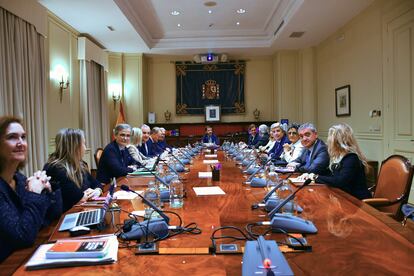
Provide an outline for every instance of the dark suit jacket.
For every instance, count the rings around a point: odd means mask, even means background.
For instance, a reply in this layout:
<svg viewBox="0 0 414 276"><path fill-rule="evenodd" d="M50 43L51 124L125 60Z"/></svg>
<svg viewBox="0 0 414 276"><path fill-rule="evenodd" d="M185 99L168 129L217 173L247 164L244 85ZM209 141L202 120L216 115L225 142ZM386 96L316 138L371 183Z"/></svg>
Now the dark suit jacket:
<svg viewBox="0 0 414 276"><path fill-rule="evenodd" d="M53 166L46 164L42 170L45 170L47 175L51 177L52 182L56 182L57 187L61 189L62 193L63 207L63 212L65 212L71 208L82 199L84 195L83 192L89 188L93 189L98 188L102 189L102 185L87 172L83 172L83 182L80 188L68 177L65 169L61 167Z"/></svg>
<svg viewBox="0 0 414 276"><path fill-rule="evenodd" d="M138 149L144 156L148 157L152 157L154 156L153 149L152 141L150 138L148 141L144 143L140 146L139 145ZM145 144L147 146L147 150L145 146Z"/></svg>
<svg viewBox="0 0 414 276"><path fill-rule="evenodd" d="M313 173L318 174L322 174L326 173L329 165L329 157L326 145L322 140L318 139L315 142L310 160L310 165L306 165L306 157L310 149L305 149L300 157L294 161L301 164L296 168L300 172Z"/></svg>
<svg viewBox="0 0 414 276"><path fill-rule="evenodd" d="M265 133L264 135L259 135L258 141L256 145L256 148L260 147L258 146L263 146L267 145L267 144L269 140L269 134Z"/></svg>
<svg viewBox="0 0 414 276"><path fill-rule="evenodd" d="M253 138L253 136L249 134L248 139L248 146L251 147L256 146L257 142L258 144L259 138L259 134L256 134Z"/></svg>
<svg viewBox="0 0 414 276"><path fill-rule="evenodd" d="M212 143L214 143L214 144L218 145L220 144L219 141L218 137L214 134L212 134L211 137ZM204 143L208 143L209 141L209 136L206 134L205 134L202 139L203 144Z"/></svg>
<svg viewBox="0 0 414 276"><path fill-rule="evenodd" d="M287 136L286 135L278 142L276 141L273 147L273 148L267 153L272 154L272 158L277 159L279 159L281 154L283 153L283 145L286 143L290 144L290 142Z"/></svg>
<svg viewBox="0 0 414 276"><path fill-rule="evenodd" d="M107 145L104 150L101 157L98 168L97 173L97 180L102 183L109 183L113 177L117 178L122 176L126 176L128 173L133 172L133 169L127 166L139 163L133 159L127 149L122 156L118 145L115 140Z"/></svg>
<svg viewBox="0 0 414 276"><path fill-rule="evenodd" d="M338 165L334 167L330 173L326 175L320 175L315 182L327 184L331 186L339 188L352 195L359 199L371 198L371 195L367 188L364 168L358 157L355 153L349 153L340 161Z"/></svg>
<svg viewBox="0 0 414 276"><path fill-rule="evenodd" d="M160 149L158 148L156 143L150 138L149 138L147 142L146 142L148 150L148 155L149 157L153 157L159 154Z"/></svg>

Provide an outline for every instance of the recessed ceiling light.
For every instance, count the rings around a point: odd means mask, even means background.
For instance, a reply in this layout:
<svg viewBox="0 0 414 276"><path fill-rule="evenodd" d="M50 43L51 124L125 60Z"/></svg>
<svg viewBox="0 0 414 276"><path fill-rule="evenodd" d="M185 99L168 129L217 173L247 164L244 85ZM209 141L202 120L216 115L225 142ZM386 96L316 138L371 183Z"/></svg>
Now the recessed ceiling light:
<svg viewBox="0 0 414 276"><path fill-rule="evenodd" d="M172 10L170 14L174 16L177 16L181 13L179 11L175 10L173 12Z"/></svg>
<svg viewBox="0 0 414 276"><path fill-rule="evenodd" d="M181 27L181 24L179 23L178 22L177 27Z"/></svg>
<svg viewBox="0 0 414 276"><path fill-rule="evenodd" d="M212 10L208 10L208 13L211 14L212 12Z"/></svg>
<svg viewBox="0 0 414 276"><path fill-rule="evenodd" d="M236 22L236 25L240 25L240 22Z"/></svg>
<svg viewBox="0 0 414 276"><path fill-rule="evenodd" d="M239 14L244 14L246 11L247 10L241 8L235 11Z"/></svg>

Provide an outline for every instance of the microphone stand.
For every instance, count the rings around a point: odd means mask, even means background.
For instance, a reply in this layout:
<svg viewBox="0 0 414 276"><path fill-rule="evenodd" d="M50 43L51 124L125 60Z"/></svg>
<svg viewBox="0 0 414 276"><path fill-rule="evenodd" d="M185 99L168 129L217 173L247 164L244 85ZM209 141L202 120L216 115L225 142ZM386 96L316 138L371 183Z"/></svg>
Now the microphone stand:
<svg viewBox="0 0 414 276"><path fill-rule="evenodd" d="M253 178L257 172L258 172L266 166L272 159L270 156L267 161L254 171L253 172L246 181L246 182L250 182Z"/></svg>

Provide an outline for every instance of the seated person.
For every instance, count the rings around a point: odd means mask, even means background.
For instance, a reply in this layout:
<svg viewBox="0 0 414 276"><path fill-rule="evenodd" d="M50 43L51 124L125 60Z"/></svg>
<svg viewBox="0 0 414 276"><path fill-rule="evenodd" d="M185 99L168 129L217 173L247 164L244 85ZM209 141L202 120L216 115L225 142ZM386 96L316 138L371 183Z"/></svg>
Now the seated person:
<svg viewBox="0 0 414 276"><path fill-rule="evenodd" d="M40 229L50 221L57 218L61 215L62 207L62 203L61 194L59 189L52 191L49 179L44 171L38 171L32 176L27 178L18 171L24 167L27 157L27 145L26 134L23 128L21 120L14 117L5 116L0 118L0 206L1 210L0 215L0 262L6 259L15 250L33 245Z"/></svg>
<svg viewBox="0 0 414 276"><path fill-rule="evenodd" d="M267 125L263 124L259 126L259 134L258 141L256 144L256 148L258 148L261 146L266 146L269 141L269 130Z"/></svg>
<svg viewBox="0 0 414 276"><path fill-rule="evenodd" d="M82 159L85 153L86 148L84 134L83 130L67 128L68 129L61 129L55 139L55 151L50 155L48 160L44 167L47 175L51 177L52 181L57 183L61 190L63 203L63 212L65 212L79 202L84 202L91 198L100 196L102 193L102 186L97 180L92 177L86 164Z"/></svg>
<svg viewBox="0 0 414 276"><path fill-rule="evenodd" d="M160 148L166 150L164 149L171 148L171 146L169 146L166 142L166 132L165 128L160 127L160 130L161 134L159 138L159 142L158 140L157 144Z"/></svg>
<svg viewBox="0 0 414 276"><path fill-rule="evenodd" d="M98 166L97 175L97 180L103 183L109 183L113 177L120 177L125 176L129 173L136 171L136 165L141 165L132 158L127 149L126 146L130 144L131 127L127 124L118 124L114 130L115 140L113 141L105 147L103 152Z"/></svg>
<svg viewBox="0 0 414 276"><path fill-rule="evenodd" d="M213 130L211 126L206 126L205 129L205 134L202 139L202 143L209 144L213 144L218 145L220 144L219 141L218 137L214 134L213 135Z"/></svg>
<svg viewBox="0 0 414 276"><path fill-rule="evenodd" d="M251 124L248 129L249 136L248 137L248 142L247 144L249 148L255 147L259 140L259 136L257 132L256 126L255 124Z"/></svg>
<svg viewBox="0 0 414 276"><path fill-rule="evenodd" d="M140 128L132 128L131 134L130 143L132 143L127 146L129 152L133 159L143 165L144 165L148 162L149 158L142 154L143 153L138 150L138 148L142 146L142 132Z"/></svg>
<svg viewBox="0 0 414 276"><path fill-rule="evenodd" d="M299 135L298 130L299 126L295 124L292 124L288 129L287 133L289 138L290 144L288 143L284 144L283 147L284 152L281 154L280 159L280 164L284 163L285 164L290 162L300 157L305 149L302 144L300 138L299 140Z"/></svg>
<svg viewBox="0 0 414 276"><path fill-rule="evenodd" d="M140 146L138 146L139 151L145 156L147 157L151 157L155 155L153 153L152 150L152 145L150 146L148 146L150 135L151 130L149 126L145 124L144 123L141 127L142 135L142 145Z"/></svg>
<svg viewBox="0 0 414 276"><path fill-rule="evenodd" d="M274 124L272 124L271 127L270 135L268 137L268 141L264 146L260 146L258 147L260 152L265 152L267 154L273 148L275 143L274 132L272 132L272 127L276 125Z"/></svg>
<svg viewBox="0 0 414 276"><path fill-rule="evenodd" d="M152 157L155 156L157 156L165 150L165 149L160 147L158 144L158 143L160 140L162 135L161 131L159 127L154 127L150 132L150 136L147 142L147 144L148 148L152 148Z"/></svg>
<svg viewBox="0 0 414 276"><path fill-rule="evenodd" d="M321 174L325 173L329 164L329 157L325 143L322 140L318 139L317 131L313 124L309 123L305 123L299 127L299 135L301 139L301 142L305 149L300 157L286 165L290 167L294 167L297 171L306 173L310 173Z"/></svg>
<svg viewBox="0 0 414 276"><path fill-rule="evenodd" d="M365 157L361 151L357 142L353 134L352 128L346 124L338 124L333 126L329 129L327 141L329 155L330 159L329 168L329 173L325 175L321 175L314 177L316 182L326 184L330 186L339 188L359 199L371 198L371 195L367 187L365 173L369 171L369 166Z"/></svg>
<svg viewBox="0 0 414 276"><path fill-rule="evenodd" d="M283 129L282 125L279 123L274 123L276 124L272 124L271 128L272 136L274 141L274 145L273 146L268 152L272 157L274 159L280 159L280 156L283 152L283 145L287 143L287 144L291 144L287 137L285 129Z"/></svg>

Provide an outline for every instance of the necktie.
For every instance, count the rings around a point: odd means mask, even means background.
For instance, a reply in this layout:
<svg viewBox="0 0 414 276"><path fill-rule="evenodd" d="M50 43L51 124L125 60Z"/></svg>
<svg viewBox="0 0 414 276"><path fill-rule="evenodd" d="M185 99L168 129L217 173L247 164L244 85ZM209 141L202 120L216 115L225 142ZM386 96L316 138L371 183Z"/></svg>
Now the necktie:
<svg viewBox="0 0 414 276"><path fill-rule="evenodd" d="M311 152L310 150L307 150L306 157L306 165L307 167L310 166Z"/></svg>

